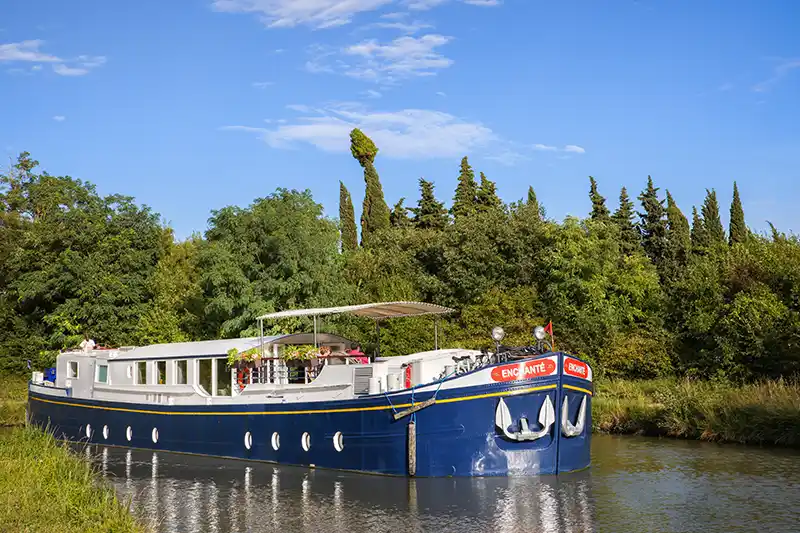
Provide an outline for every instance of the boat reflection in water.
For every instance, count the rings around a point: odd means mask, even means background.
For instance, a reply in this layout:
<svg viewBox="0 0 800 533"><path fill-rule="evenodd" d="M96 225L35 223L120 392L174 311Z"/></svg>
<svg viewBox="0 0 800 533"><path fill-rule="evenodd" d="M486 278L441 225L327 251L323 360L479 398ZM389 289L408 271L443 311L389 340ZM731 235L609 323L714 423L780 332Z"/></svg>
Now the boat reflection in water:
<svg viewBox="0 0 800 533"><path fill-rule="evenodd" d="M135 512L159 532L339 532L362 533L378 531L519 532L565 533L595 531L588 472L556 476L470 478L407 478L359 475L319 469L313 470L292 467L137 450L91 446L86 451L99 471L108 477L122 498L130 500Z"/></svg>

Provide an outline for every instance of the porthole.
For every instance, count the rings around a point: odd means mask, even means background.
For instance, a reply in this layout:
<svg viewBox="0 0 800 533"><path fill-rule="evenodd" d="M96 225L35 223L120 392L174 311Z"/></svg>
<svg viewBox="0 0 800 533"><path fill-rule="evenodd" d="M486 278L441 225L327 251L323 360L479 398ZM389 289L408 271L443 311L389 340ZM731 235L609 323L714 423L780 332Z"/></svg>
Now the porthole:
<svg viewBox="0 0 800 533"><path fill-rule="evenodd" d="M249 431L245 433L244 438L244 444L246 448L246 449L250 450L252 446L252 435Z"/></svg>
<svg viewBox="0 0 800 533"><path fill-rule="evenodd" d="M343 441L343 434L340 432L336 432L334 436L333 437L333 444L336 451L340 452L342 451L344 446Z"/></svg>
<svg viewBox="0 0 800 533"><path fill-rule="evenodd" d="M303 433L303 434L301 438L301 442L302 446L305 451L309 451L311 445L310 434L307 432Z"/></svg>
<svg viewBox="0 0 800 533"><path fill-rule="evenodd" d="M151 436L152 438L152 442L157 444L159 436L157 428L153 428Z"/></svg>
<svg viewBox="0 0 800 533"><path fill-rule="evenodd" d="M132 434L133 436L132 428L129 426L128 425L126 432L126 437L129 442L132 440Z"/></svg>
<svg viewBox="0 0 800 533"><path fill-rule="evenodd" d="M278 432L274 432L272 435L271 442L273 449L277 451L280 447L280 437Z"/></svg>
<svg viewBox="0 0 800 533"><path fill-rule="evenodd" d="M107 440L109 436L109 429L107 425L104 425L102 433L105 440Z"/></svg>
<svg viewBox="0 0 800 533"><path fill-rule="evenodd" d="M86 427L85 434L87 439L91 439L92 435L91 425L89 424L88 423Z"/></svg>

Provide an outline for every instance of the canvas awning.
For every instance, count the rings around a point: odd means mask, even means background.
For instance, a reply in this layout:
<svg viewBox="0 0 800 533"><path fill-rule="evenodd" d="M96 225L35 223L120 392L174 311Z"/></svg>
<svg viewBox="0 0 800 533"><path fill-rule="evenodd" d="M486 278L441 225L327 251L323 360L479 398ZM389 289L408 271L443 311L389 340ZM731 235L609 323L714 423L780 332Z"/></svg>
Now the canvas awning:
<svg viewBox="0 0 800 533"><path fill-rule="evenodd" d="M257 318L257 320L264 320L306 316L317 316L346 313L361 317L377 319L397 317L405 317L436 314L445 314L453 312L453 309L431 303L404 301L394 302L375 303L336 307L289 310L265 314Z"/></svg>

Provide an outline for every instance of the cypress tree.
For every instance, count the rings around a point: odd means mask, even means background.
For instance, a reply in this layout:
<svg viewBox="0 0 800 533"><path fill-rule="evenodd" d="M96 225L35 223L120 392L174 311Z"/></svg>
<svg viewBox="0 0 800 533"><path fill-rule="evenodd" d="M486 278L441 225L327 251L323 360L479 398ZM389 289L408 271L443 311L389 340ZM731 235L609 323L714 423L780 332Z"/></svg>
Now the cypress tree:
<svg viewBox="0 0 800 533"><path fill-rule="evenodd" d="M640 218L639 231L642 237L642 244L646 254L658 268L663 268L668 254L667 224L665 218L665 211L662 200L658 199L658 188L654 187L652 179L649 175L647 187L639 196L644 212L639 214Z"/></svg>
<svg viewBox="0 0 800 533"><path fill-rule="evenodd" d="M456 218L476 212L476 206L478 187L475 179L474 172L470 165L466 156L461 159L460 173L458 179L458 184L456 188L451 213Z"/></svg>
<svg viewBox="0 0 800 533"><path fill-rule="evenodd" d="M421 229L444 229L448 222L447 211L442 203L435 198L434 187L433 183L420 177L419 182L421 195L417 208L411 208L415 215L414 222L417 227Z"/></svg>
<svg viewBox="0 0 800 533"><path fill-rule="evenodd" d="M502 202L496 192L496 186L494 182L490 180L481 171L480 176L480 186L477 192L477 206L479 211L486 212L502 209Z"/></svg>
<svg viewBox="0 0 800 533"><path fill-rule="evenodd" d="M403 228L412 226L412 222L408 215L408 209L403 205L405 198L401 198L394 206L390 215L390 222L393 227Z"/></svg>
<svg viewBox="0 0 800 533"><path fill-rule="evenodd" d="M684 266L688 261L691 251L692 246L690 229L688 221L679 208L668 190L667 191L667 216L668 226L669 248L677 266Z"/></svg>
<svg viewBox="0 0 800 533"><path fill-rule="evenodd" d="M610 213L605 204L606 199L598 192L596 180L591 176L589 176L590 182L590 199L592 203L592 207L591 218L594 220L603 221L605 222L610 220Z"/></svg>
<svg viewBox="0 0 800 533"><path fill-rule="evenodd" d="M736 243L742 243L747 239L749 232L745 222L743 210L737 184L734 180L733 197L730 210L729 237L729 243L732 245Z"/></svg>
<svg viewBox="0 0 800 533"><path fill-rule="evenodd" d="M365 189L361 218L362 234L362 245L366 244L372 235L390 226L390 212L384 198L383 192L379 177L373 163L378 150L372 140L356 128L351 131L351 153L364 169Z"/></svg>
<svg viewBox="0 0 800 533"><path fill-rule="evenodd" d="M358 245L357 229L355 221L354 210L350 193L345 186L340 180L340 194L339 211L340 227L342 246L342 251L353 251L357 249Z"/></svg>
<svg viewBox="0 0 800 533"><path fill-rule="evenodd" d="M527 197L527 205L533 208L534 212L538 213L540 219L545 219L545 211L544 207L539 204L536 194L532 186L529 186Z"/></svg>
<svg viewBox="0 0 800 533"><path fill-rule="evenodd" d="M633 221L634 217L634 205L628 195L626 188L622 187L619 198L619 206L612 218L619 228L620 236L621 249L627 256L632 254L640 247L640 236Z"/></svg>
<svg viewBox="0 0 800 533"><path fill-rule="evenodd" d="M710 190L706 189L707 193L702 209L703 223L707 240L710 246L727 242L725 236L725 231L721 222L720 212L715 190Z"/></svg>
<svg viewBox="0 0 800 533"><path fill-rule="evenodd" d="M693 206L693 219L691 233L691 242L694 251L699 253L705 250L708 246L708 238L706 233L704 221L698 212L697 208Z"/></svg>

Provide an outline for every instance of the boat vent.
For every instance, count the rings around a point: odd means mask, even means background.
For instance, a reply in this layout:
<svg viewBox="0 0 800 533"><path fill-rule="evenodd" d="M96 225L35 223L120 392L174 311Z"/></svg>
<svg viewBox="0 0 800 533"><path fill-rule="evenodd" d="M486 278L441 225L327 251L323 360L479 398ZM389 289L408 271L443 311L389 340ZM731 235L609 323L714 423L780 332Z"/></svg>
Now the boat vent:
<svg viewBox="0 0 800 533"><path fill-rule="evenodd" d="M353 369L353 376L354 394L369 394L369 381L373 374L373 367L357 367Z"/></svg>

